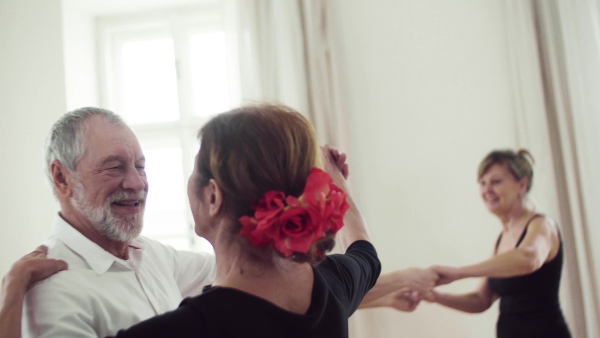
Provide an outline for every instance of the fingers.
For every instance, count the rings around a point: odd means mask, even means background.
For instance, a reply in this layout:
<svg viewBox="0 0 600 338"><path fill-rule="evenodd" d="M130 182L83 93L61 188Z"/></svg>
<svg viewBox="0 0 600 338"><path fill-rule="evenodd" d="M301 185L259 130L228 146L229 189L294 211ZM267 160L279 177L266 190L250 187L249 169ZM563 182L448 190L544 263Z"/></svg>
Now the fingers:
<svg viewBox="0 0 600 338"><path fill-rule="evenodd" d="M327 145L322 145L321 147L322 153L324 157L326 162L328 162L333 158L332 149Z"/></svg>
<svg viewBox="0 0 600 338"><path fill-rule="evenodd" d="M432 292L427 293L429 294L423 296L423 299L428 302L433 303L437 302L438 294L435 290L430 291Z"/></svg>
<svg viewBox="0 0 600 338"><path fill-rule="evenodd" d="M329 146L330 145L323 145L322 148L324 154L327 160L334 162L336 165L338 159L340 155L339 151L337 148Z"/></svg>
<svg viewBox="0 0 600 338"><path fill-rule="evenodd" d="M434 302L435 300L435 295L433 291L429 291L422 294L422 299L423 299L429 302Z"/></svg>
<svg viewBox="0 0 600 338"><path fill-rule="evenodd" d="M333 157L336 161L339 156L339 150L337 148L333 147L329 146L331 153Z"/></svg>
<svg viewBox="0 0 600 338"><path fill-rule="evenodd" d="M439 276L437 273L430 269L414 268L409 268L405 270L406 275L408 275L410 279L409 286L412 290L416 290L422 294L429 292L435 287Z"/></svg>
<svg viewBox="0 0 600 338"><path fill-rule="evenodd" d="M326 161L331 161L341 172L344 179L347 179L349 174L349 167L347 163L346 164L347 156L345 153L340 152L337 148L326 145L321 147L322 148Z"/></svg>
<svg viewBox="0 0 600 338"><path fill-rule="evenodd" d="M458 273L458 271L456 268L445 266L433 266L429 268L433 271L438 274L439 278L437 279L436 286L447 284L448 284L456 280L461 278Z"/></svg>
<svg viewBox="0 0 600 338"><path fill-rule="evenodd" d="M420 302L422 298L418 292L408 290L410 291L399 291L394 294L394 302L392 306L397 309L406 312L410 312L414 311Z"/></svg>
<svg viewBox="0 0 600 338"><path fill-rule="evenodd" d="M38 262L33 274L30 283L34 283L47 278L52 275L60 271L68 269L68 265L64 260L59 260L46 258Z"/></svg>
<svg viewBox="0 0 600 338"><path fill-rule="evenodd" d="M336 157L334 157L333 149L331 148L327 145L322 145L324 146L321 146L324 163L324 170L330 174L330 175L336 171L337 166Z"/></svg>
<svg viewBox="0 0 600 338"><path fill-rule="evenodd" d="M341 153L337 158L337 161L336 161L338 168L340 168L341 171L343 176L344 176L344 180L348 178L349 170L348 164L346 162L347 156L345 153Z"/></svg>
<svg viewBox="0 0 600 338"><path fill-rule="evenodd" d="M43 254L41 255L46 256L48 252L48 247L45 245L41 245L34 249L35 250L31 253L39 254Z"/></svg>
<svg viewBox="0 0 600 338"><path fill-rule="evenodd" d="M48 252L48 247L42 244L30 253L24 256L16 262L13 265L10 272L14 275L22 276L21 278L26 284L28 286L46 278L60 271L67 269L68 265L65 261L49 258L46 257Z"/></svg>

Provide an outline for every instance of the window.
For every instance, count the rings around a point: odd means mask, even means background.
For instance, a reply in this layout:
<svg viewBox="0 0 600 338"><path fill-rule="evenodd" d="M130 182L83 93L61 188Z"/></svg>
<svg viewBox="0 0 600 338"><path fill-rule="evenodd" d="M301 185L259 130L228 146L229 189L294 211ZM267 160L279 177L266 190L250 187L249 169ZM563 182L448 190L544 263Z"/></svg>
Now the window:
<svg viewBox="0 0 600 338"><path fill-rule="evenodd" d="M204 8L178 9L158 14L149 14L99 18L97 22L102 71L103 105L122 115L138 137L147 160L146 168L149 185L149 193L142 234L180 249L211 250L210 244L194 234L192 216L189 210L186 192L187 180L193 168L193 160L198 148L197 131L213 115L227 110L239 104L238 81L233 75L219 6L207 4Z"/></svg>

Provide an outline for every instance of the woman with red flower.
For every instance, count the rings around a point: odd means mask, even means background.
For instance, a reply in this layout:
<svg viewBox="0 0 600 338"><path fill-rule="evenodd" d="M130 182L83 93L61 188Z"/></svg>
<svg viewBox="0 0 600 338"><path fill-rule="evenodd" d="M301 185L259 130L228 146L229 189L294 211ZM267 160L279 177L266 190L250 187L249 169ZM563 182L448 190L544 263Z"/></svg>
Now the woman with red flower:
<svg viewBox="0 0 600 338"><path fill-rule="evenodd" d="M380 264L374 248L368 241L369 237L363 220L347 192L343 171L347 171L345 156L328 147L320 149L312 126L302 115L287 107L272 105L245 106L216 116L203 127L199 134L201 145L188 186L188 195L197 233L210 241L214 248L217 262L216 282L199 296L184 300L178 309L143 322L119 333L118 337L171 336L176 337L348 337L348 318L358 307L363 297L376 282L380 271ZM338 230L345 255L325 255L333 248ZM325 171L320 169L324 160Z"/></svg>

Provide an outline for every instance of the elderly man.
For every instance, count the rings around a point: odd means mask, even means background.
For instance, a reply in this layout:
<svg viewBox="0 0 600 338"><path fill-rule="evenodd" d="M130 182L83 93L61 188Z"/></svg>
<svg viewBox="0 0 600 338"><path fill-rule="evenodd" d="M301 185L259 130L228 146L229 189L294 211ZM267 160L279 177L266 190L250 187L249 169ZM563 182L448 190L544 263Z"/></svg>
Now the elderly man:
<svg viewBox="0 0 600 338"><path fill-rule="evenodd" d="M107 110L96 108L82 108L64 115L53 127L47 140L46 153L46 171L60 205L60 211L54 221L54 232L45 243L49 246L48 256L66 261L70 268L34 285L27 293L23 315L23 332L25 337L103 337L113 335L120 329L127 328L140 321L176 308L183 297L199 294L203 286L211 282L214 275L214 259L212 255L178 251L152 240L140 236L148 186L144 168L145 160L137 138L119 116Z"/></svg>

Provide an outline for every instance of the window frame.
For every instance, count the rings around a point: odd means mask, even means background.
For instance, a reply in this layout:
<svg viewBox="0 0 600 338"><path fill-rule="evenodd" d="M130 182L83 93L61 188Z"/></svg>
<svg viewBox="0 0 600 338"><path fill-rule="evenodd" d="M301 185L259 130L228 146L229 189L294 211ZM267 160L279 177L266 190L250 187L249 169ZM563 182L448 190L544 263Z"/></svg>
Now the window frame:
<svg viewBox="0 0 600 338"><path fill-rule="evenodd" d="M125 42L157 37L171 37L174 49L180 120L167 122L157 122L129 125L141 143L176 142L180 144L182 156L183 180L182 185L187 192L187 180L193 169L193 159L199 147L196 135L201 126L209 120L211 116L195 116L194 111L191 53L189 41L194 34L219 30L226 31L221 5L218 1L210 1L198 6L176 8L165 10L114 16L97 17L96 23L99 63L100 101L102 106L118 113L123 105L122 99L118 97L121 83L118 78L122 76L117 63L120 50ZM208 242L195 235L193 227L194 223L185 195L185 217L189 232L188 237L190 244L189 249L194 250L209 251L213 249ZM240 101L239 80L235 78L235 65L228 50L227 54L229 93L230 101L232 106Z"/></svg>

